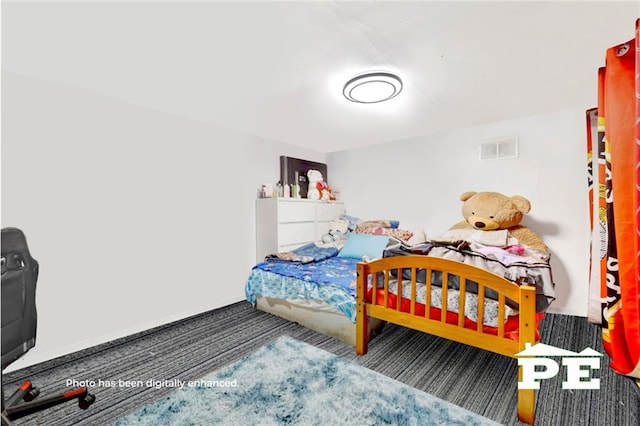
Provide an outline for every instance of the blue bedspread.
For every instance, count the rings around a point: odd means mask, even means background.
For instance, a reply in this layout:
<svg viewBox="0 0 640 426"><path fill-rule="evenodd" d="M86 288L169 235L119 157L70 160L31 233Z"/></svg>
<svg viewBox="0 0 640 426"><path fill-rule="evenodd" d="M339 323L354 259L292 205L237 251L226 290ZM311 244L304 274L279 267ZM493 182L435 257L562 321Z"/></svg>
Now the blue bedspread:
<svg viewBox="0 0 640 426"><path fill-rule="evenodd" d="M357 259L333 256L318 262L302 263L275 261L266 261L255 265L245 285L245 293L249 302L255 304L258 296L286 299L314 299L323 300L345 314L351 321L355 323L355 298L356 290L355 283L357 275L356 271ZM269 272L275 275L264 274Z"/></svg>
<svg viewBox="0 0 640 426"><path fill-rule="evenodd" d="M285 276L296 278L304 281L316 283L322 285L337 285L355 297L355 287L354 283L356 279L356 266L359 260L351 258L334 256L323 260L309 263L296 263L264 261L258 264L253 268L255 268Z"/></svg>

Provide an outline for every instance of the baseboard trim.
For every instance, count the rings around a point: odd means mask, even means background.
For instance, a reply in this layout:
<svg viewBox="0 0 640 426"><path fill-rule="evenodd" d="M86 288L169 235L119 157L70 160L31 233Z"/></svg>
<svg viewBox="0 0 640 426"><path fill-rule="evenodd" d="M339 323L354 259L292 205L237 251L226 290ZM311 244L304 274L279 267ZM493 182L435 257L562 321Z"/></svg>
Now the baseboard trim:
<svg viewBox="0 0 640 426"><path fill-rule="evenodd" d="M203 306L179 313L114 332L101 335L72 344L57 348L40 352L33 350L27 353L7 367L3 372L8 373L49 361L119 339L134 335L161 326L167 325L174 322L182 320L241 301L239 300L233 300L221 305L211 305Z"/></svg>

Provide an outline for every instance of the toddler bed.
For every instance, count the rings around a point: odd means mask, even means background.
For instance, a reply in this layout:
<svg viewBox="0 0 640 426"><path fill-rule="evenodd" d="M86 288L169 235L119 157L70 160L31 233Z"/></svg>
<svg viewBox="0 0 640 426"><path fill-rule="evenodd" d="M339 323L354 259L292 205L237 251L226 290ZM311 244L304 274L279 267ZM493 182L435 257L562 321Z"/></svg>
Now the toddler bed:
<svg viewBox="0 0 640 426"><path fill-rule="evenodd" d="M357 267L357 307L356 352L361 355L367 353L368 323L372 318L404 326L507 356L513 357L525 348L526 343L534 344L540 339L536 328L546 306L540 299L540 288L527 282L518 283L473 265L432 255L408 255L386 257L366 263L361 261ZM518 394L518 416L521 421L532 424L534 419L534 390L519 389ZM399 287L401 297L397 297Z"/></svg>

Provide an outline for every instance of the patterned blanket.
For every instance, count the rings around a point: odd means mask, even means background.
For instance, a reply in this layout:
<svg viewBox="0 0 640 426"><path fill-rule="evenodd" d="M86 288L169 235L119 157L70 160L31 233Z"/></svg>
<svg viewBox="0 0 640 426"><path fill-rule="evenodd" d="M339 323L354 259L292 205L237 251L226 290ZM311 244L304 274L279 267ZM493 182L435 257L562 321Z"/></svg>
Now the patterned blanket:
<svg viewBox="0 0 640 426"><path fill-rule="evenodd" d="M346 315L354 324L356 317L355 295L356 267L358 260L353 258L333 256L317 262L302 263L290 262L282 262L269 260L255 265L246 282L245 293L248 301L255 305L258 296L262 296L283 299L309 299L322 300L331 305Z"/></svg>
<svg viewBox="0 0 640 426"><path fill-rule="evenodd" d="M458 247L448 245L425 243L425 244L409 248L401 246L384 251L384 257L403 255L425 255L445 258L472 265L489 271L521 285L531 285L536 287L536 312L544 312L555 298L555 284L552 279L551 268L548 261L537 260L524 256L520 257L521 261L513 261L505 262L504 258L491 253L477 251L468 246ZM454 275L449 275L448 287L459 290L458 277ZM434 285L439 286L442 280L441 274L435 270L431 280ZM477 293L477 284L471 281L467 283L466 290L473 293ZM426 282L425 271L420 269L417 274L417 282ZM497 295L493 290L486 288L485 296L491 299L497 299ZM404 270L403 277L407 280L411 279L410 270ZM519 305L509 299L506 303L517 310Z"/></svg>
<svg viewBox="0 0 640 426"><path fill-rule="evenodd" d="M265 257L265 261L270 262L286 262L303 263L303 264L320 261L337 255L339 250L335 247L331 246L321 246L315 243L309 243L291 251L270 254Z"/></svg>

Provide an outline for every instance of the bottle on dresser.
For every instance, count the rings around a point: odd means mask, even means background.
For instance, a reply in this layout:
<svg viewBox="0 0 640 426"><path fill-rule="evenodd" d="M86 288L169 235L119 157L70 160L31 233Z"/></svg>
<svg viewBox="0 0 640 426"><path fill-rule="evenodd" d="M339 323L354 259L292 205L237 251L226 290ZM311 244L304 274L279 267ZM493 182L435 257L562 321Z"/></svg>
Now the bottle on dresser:
<svg viewBox="0 0 640 426"><path fill-rule="evenodd" d="M292 185L292 190L291 188L292 195L291 193L292 198L299 198L300 194L299 193L299 185L298 181L299 179L299 175L297 171L296 170L294 181Z"/></svg>

